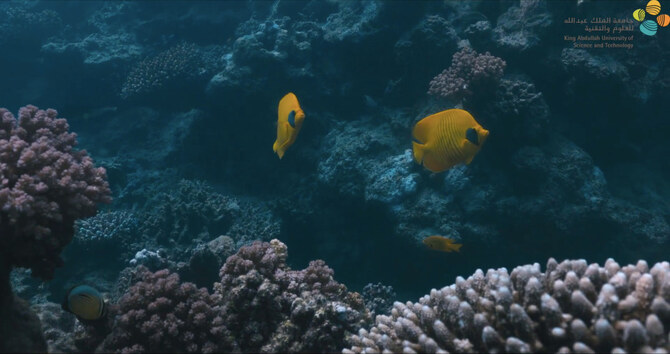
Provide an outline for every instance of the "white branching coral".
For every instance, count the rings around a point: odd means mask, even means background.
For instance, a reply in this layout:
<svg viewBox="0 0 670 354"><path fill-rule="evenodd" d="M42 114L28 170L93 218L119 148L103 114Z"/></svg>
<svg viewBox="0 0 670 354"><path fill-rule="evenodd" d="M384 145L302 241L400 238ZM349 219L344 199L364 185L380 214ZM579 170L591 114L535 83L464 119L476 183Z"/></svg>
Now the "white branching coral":
<svg viewBox="0 0 670 354"><path fill-rule="evenodd" d="M377 316L375 325L369 331L362 329L352 339L353 346L342 351L348 353L377 352L541 352L666 352L670 350L670 262L657 263L650 269L643 259L636 264L620 267L613 259L608 259L603 267L580 260L557 262L551 257L543 274L538 263L516 267L510 274L505 268L485 272L478 270L467 279L458 276L455 283L440 290L433 289L416 303L395 303L390 316Z"/></svg>

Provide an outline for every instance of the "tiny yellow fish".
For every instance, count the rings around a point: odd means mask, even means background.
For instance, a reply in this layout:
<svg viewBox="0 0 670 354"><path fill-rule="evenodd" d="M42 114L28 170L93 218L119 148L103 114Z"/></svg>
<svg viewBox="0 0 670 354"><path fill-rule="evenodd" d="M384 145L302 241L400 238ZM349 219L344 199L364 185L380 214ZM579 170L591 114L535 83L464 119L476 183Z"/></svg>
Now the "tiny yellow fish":
<svg viewBox="0 0 670 354"><path fill-rule="evenodd" d="M442 236L433 235L425 238L422 243L426 244L430 249L446 252L453 252L451 251L459 252L463 244L454 243L454 240L446 237Z"/></svg>
<svg viewBox="0 0 670 354"><path fill-rule="evenodd" d="M291 92L287 94L280 100L278 108L277 135L276 141L274 142L273 149L281 159L286 151L295 141L303 123L305 115L299 104L296 96Z"/></svg>
<svg viewBox="0 0 670 354"><path fill-rule="evenodd" d="M471 114L464 110L458 109L449 109L424 118L417 123L413 130L413 154L415 161L433 172L441 172L461 163L469 164L487 139L489 132L478 123Z"/></svg>

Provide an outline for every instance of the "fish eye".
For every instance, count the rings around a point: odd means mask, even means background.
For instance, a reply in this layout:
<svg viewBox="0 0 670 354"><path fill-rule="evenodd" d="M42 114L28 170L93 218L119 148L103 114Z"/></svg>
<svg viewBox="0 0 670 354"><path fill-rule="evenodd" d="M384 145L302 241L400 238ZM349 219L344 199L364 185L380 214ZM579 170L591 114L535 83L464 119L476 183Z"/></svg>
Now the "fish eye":
<svg viewBox="0 0 670 354"><path fill-rule="evenodd" d="M291 127L295 128L295 118L296 114L295 110L293 110L289 113L288 118L288 123L289 123Z"/></svg>
<svg viewBox="0 0 670 354"><path fill-rule="evenodd" d="M469 128L466 132L466 139L475 145L479 145L479 139L477 131L473 128Z"/></svg>

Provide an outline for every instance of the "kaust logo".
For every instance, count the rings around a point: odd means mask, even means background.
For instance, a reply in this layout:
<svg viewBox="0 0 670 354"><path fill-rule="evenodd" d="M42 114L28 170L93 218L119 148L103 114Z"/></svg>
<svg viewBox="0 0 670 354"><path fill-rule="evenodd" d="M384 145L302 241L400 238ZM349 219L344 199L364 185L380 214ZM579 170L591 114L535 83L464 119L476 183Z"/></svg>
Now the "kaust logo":
<svg viewBox="0 0 670 354"><path fill-rule="evenodd" d="M656 34L658 26L665 27L670 23L670 16L666 14L659 15L661 8L660 2L656 0L650 0L647 4L645 9L636 9L633 13L633 18L639 22L641 22L640 26L640 30L644 35L652 36ZM657 16L655 21L650 19L645 20L646 14Z"/></svg>

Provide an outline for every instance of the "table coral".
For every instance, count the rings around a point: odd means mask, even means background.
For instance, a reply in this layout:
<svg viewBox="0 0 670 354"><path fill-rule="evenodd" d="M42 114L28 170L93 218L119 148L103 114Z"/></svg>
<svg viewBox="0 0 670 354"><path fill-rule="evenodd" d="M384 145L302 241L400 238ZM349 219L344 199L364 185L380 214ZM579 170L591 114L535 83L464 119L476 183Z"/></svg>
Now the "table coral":
<svg viewBox="0 0 670 354"><path fill-rule="evenodd" d="M657 263L651 269L643 259L635 265L621 266L609 258L603 267L582 260L557 262L552 258L548 260L546 272L541 272L539 264L518 266L509 274L505 268L484 272L479 270L466 279L457 276L456 283L438 290L434 289L415 303L395 303L390 316L377 316L376 325L369 330L361 329L353 339L354 346L342 352L349 353L392 351L397 352L503 352L608 352L612 351L645 352L669 350L670 308L670 266L668 262Z"/></svg>

